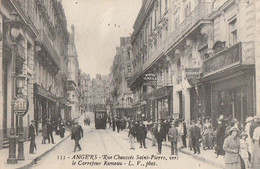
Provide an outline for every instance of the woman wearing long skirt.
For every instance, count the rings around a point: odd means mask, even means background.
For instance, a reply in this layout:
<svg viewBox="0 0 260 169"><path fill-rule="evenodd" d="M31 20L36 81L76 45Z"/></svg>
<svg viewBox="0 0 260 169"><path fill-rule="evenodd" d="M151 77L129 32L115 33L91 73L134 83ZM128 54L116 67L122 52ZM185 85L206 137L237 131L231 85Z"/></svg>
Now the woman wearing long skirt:
<svg viewBox="0 0 260 169"><path fill-rule="evenodd" d="M239 131L239 129L235 127L232 127L229 132L230 134L224 141L223 148L225 152L225 169L241 169L241 163L239 153L240 143L240 139L238 135Z"/></svg>
<svg viewBox="0 0 260 169"><path fill-rule="evenodd" d="M213 128L211 123L210 123L208 118L205 119L205 124L203 126L203 132L204 130L203 137L204 135L203 140L203 144L204 142L203 147L203 148L207 148L206 147L209 149L213 148L212 136L213 132Z"/></svg>

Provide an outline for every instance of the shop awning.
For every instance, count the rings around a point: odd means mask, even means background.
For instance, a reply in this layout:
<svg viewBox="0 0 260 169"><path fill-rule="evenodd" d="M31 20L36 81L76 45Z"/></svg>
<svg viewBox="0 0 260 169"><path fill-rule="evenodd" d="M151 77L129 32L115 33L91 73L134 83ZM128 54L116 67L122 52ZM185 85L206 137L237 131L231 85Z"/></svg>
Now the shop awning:
<svg viewBox="0 0 260 169"><path fill-rule="evenodd" d="M173 86L172 85L170 86L166 86L156 89L152 92L147 94L144 94L144 99L151 100L163 98L168 96L172 95L173 90Z"/></svg>
<svg viewBox="0 0 260 169"><path fill-rule="evenodd" d="M37 84L34 84L34 92L39 95L52 101L55 102L57 101L57 97L52 93L46 89L41 86Z"/></svg>

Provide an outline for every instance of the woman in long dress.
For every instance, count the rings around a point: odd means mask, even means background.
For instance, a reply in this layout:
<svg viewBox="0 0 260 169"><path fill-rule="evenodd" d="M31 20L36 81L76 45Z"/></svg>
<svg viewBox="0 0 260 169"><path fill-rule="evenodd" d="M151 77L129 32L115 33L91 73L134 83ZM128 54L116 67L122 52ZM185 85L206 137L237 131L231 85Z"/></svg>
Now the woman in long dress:
<svg viewBox="0 0 260 169"><path fill-rule="evenodd" d="M223 148L225 152L225 169L241 169L241 163L239 153L240 145L239 130L237 127L232 127L229 132L230 134L224 141Z"/></svg>
<svg viewBox="0 0 260 169"><path fill-rule="evenodd" d="M203 147L207 147L209 149L213 148L212 136L213 132L213 128L211 123L210 123L208 118L205 119L205 124L203 126L203 130L204 134L203 132L204 138L205 140L203 141L204 143Z"/></svg>

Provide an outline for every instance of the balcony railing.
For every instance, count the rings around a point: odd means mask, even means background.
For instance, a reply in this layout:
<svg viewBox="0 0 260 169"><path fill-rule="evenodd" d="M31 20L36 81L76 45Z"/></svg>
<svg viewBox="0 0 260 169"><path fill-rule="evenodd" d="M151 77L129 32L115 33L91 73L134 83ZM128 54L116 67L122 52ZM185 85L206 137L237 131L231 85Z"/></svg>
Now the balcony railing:
<svg viewBox="0 0 260 169"><path fill-rule="evenodd" d="M226 69L231 68L235 66L246 65L252 65L255 63L254 54L254 44L253 42L243 43L240 42L235 45L220 52L214 55L208 59L203 61L203 71L204 77L208 76Z"/></svg>
<svg viewBox="0 0 260 169"><path fill-rule="evenodd" d="M158 57L162 56L163 53L172 46L174 46L183 36L187 34L189 30L193 28L199 21L203 19L207 19L212 10L212 3L210 2L206 2L204 3L200 3L186 18L179 26L176 30L175 30L160 44L157 47L151 54L149 58L143 65L143 69L145 72L149 65L150 65L155 61L156 61Z"/></svg>
<svg viewBox="0 0 260 169"><path fill-rule="evenodd" d="M43 30L38 31L40 32L39 37L37 37L36 41L40 42L45 48L49 54L51 58L55 63L56 64L60 67L60 59L52 44L52 43L46 34Z"/></svg>

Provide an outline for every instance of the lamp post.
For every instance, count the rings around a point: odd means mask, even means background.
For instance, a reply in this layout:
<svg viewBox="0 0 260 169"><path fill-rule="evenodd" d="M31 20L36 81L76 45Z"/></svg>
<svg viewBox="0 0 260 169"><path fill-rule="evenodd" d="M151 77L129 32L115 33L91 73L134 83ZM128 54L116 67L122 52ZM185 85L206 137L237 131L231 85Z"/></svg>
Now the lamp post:
<svg viewBox="0 0 260 169"><path fill-rule="evenodd" d="M22 89L23 89L25 85L25 81L26 77L22 76L17 76L16 79L17 81L18 93L17 97L15 101L14 110L16 114L19 118L19 132L18 149L18 155L17 159L19 160L23 160L25 159L24 154L24 150L23 127L23 116L27 113L28 109L28 101L26 97L22 94Z"/></svg>
<svg viewBox="0 0 260 169"><path fill-rule="evenodd" d="M16 139L14 125L14 108L16 93L15 94L16 80L16 51L15 53L16 47L16 40L20 34L20 30L19 29L21 25L21 22L19 21L19 17L17 13L16 12L12 12L10 15L11 19L5 22L8 27L7 38L8 43L12 46L12 71L11 75L12 79L11 90L12 94L11 101L11 125L9 141L9 156L7 160L7 163L10 164L17 164L16 153Z"/></svg>

